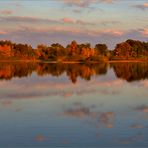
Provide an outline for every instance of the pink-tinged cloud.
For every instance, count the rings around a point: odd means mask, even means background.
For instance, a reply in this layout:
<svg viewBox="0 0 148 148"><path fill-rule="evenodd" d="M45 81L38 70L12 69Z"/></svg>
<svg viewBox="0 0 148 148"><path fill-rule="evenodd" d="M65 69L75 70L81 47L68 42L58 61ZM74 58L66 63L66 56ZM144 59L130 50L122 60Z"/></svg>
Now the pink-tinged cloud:
<svg viewBox="0 0 148 148"><path fill-rule="evenodd" d="M134 5L134 7L142 10L148 10L148 3L143 3L145 4Z"/></svg>
<svg viewBox="0 0 148 148"><path fill-rule="evenodd" d="M118 1L116 0L61 0L65 3L64 4L71 6L74 6L86 8L90 6L91 5L100 3L113 4L113 2Z"/></svg>
<svg viewBox="0 0 148 148"><path fill-rule="evenodd" d="M64 18L61 20L65 23L74 23L74 20L70 18Z"/></svg>
<svg viewBox="0 0 148 148"><path fill-rule="evenodd" d="M0 29L0 35L4 35L8 33L5 31L1 31Z"/></svg>
<svg viewBox="0 0 148 148"><path fill-rule="evenodd" d="M141 31L142 35L147 36L148 36L148 29L144 29Z"/></svg>
<svg viewBox="0 0 148 148"><path fill-rule="evenodd" d="M85 7L89 6L90 2L90 0L63 0L64 3L70 6L74 6ZM93 3L95 0L92 0Z"/></svg>
<svg viewBox="0 0 148 148"><path fill-rule="evenodd" d="M3 10L1 11L0 12L1 14L6 15L10 15L14 12L11 10Z"/></svg>
<svg viewBox="0 0 148 148"><path fill-rule="evenodd" d="M107 21L101 21L98 23L104 26L117 25L121 24L121 22L119 21L113 21L115 20L111 21L105 20Z"/></svg>
<svg viewBox="0 0 148 148"><path fill-rule="evenodd" d="M80 29L76 27L66 26L54 26L56 27L43 28L45 29L41 28L43 29L37 28L21 28L23 29L27 30L26 29L31 31L31 30L35 32L41 32L45 33L50 32L64 32L77 34L81 34L94 36L98 36L104 34L109 34L115 36L120 36L124 34L124 32L116 29L96 30ZM83 24L83 22L78 22L81 23Z"/></svg>
<svg viewBox="0 0 148 148"><path fill-rule="evenodd" d="M106 3L111 4L116 1L118 0L100 0L100 2L102 2Z"/></svg>
<svg viewBox="0 0 148 148"><path fill-rule="evenodd" d="M66 17L61 19L55 19L41 18L29 16L8 16L6 17L0 17L1 20L4 21L8 22L9 23L14 23L18 22L23 24L26 23L37 23L35 24L40 23L42 23L47 24L47 23L51 25L51 24L55 24L62 25L64 23L68 23L66 24L72 25L72 24L76 26L77 25L95 25L94 23L88 22L81 20L74 19Z"/></svg>
<svg viewBox="0 0 148 148"><path fill-rule="evenodd" d="M76 27L66 26L54 26L56 27L51 27L44 29L40 30L42 29L38 29L32 28L28 30L46 32L56 32L54 31L63 32L78 34L81 34L86 35L93 36L95 37L103 34L107 34L115 36L121 36L125 33L123 31L116 29L108 29L104 30L106 29L100 30L96 30L88 29L82 28L84 29L80 29ZM75 23L84 24L84 22L78 21Z"/></svg>
<svg viewBox="0 0 148 148"><path fill-rule="evenodd" d="M116 29L108 29L103 32L105 33L109 33L116 36L121 36L125 33L124 32Z"/></svg>
<svg viewBox="0 0 148 148"><path fill-rule="evenodd" d="M144 6L147 7L148 7L148 3L144 3Z"/></svg>
<svg viewBox="0 0 148 148"><path fill-rule="evenodd" d="M85 30L80 30L80 33L82 33L92 36L97 37L95 36L108 35L117 36L121 36L125 33L123 31L116 29L105 29L99 30L101 29L96 30L98 29L94 30L90 29L91 30L87 30L83 29Z"/></svg>
<svg viewBox="0 0 148 148"><path fill-rule="evenodd" d="M81 25L96 25L93 23L87 22L80 20L75 20L71 18L64 18L61 20L65 23L68 23L76 25L76 24Z"/></svg>
<svg viewBox="0 0 148 148"><path fill-rule="evenodd" d="M51 33L56 32L68 32L76 34L74 33L79 33L82 31L80 29L66 26L54 26L56 27L51 27L46 29L42 29L41 31L41 29L37 29L36 31L43 32L43 33L47 32ZM35 31L35 30L34 29L34 31Z"/></svg>

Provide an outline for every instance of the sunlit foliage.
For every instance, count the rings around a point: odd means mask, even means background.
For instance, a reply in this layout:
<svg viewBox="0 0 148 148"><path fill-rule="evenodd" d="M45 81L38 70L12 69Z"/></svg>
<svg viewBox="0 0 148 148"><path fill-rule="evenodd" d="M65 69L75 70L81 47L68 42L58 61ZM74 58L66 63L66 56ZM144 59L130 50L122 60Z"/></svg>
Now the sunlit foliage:
<svg viewBox="0 0 148 148"><path fill-rule="evenodd" d="M90 43L80 44L79 44L75 41L73 41L68 45L65 47L58 43L53 43L53 44L49 46L42 44L38 45L34 50L31 45L24 44L19 44L13 43L10 41L0 41L0 59L3 60L13 60L11 59L18 60L34 60L49 61L66 62L70 61L79 62L96 62L112 60L136 60L134 59L148 60L148 42L142 42L129 39L125 42L123 42L119 44L117 44L114 50L109 50L106 44L96 44L94 49L91 47Z"/></svg>

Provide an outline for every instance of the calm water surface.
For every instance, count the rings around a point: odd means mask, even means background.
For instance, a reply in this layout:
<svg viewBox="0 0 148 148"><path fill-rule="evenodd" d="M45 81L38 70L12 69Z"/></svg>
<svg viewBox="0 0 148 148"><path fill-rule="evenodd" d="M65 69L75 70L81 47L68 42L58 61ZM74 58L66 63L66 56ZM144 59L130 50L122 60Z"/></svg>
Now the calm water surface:
<svg viewBox="0 0 148 148"><path fill-rule="evenodd" d="M148 148L148 63L138 63L90 64L63 64L33 63L0 63L0 143L0 147L30 147L35 147L39 146L44 147L57 147L61 146L66 147L90 147L94 146L127 147L135 146L140 147L144 146Z"/></svg>

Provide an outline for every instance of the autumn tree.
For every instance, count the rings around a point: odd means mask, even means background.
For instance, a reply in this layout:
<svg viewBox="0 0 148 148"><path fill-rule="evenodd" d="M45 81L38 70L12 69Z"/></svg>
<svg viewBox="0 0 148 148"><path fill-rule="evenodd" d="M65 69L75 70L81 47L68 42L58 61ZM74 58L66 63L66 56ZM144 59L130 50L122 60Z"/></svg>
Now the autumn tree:
<svg viewBox="0 0 148 148"><path fill-rule="evenodd" d="M70 45L67 45L67 48L69 52L69 55L73 55L77 54L77 52L78 46L76 41L72 41Z"/></svg>
<svg viewBox="0 0 148 148"><path fill-rule="evenodd" d="M50 56L53 58L58 58L64 56L65 56L66 52L65 49L61 44L57 43L56 44L52 44L50 47Z"/></svg>
<svg viewBox="0 0 148 148"><path fill-rule="evenodd" d="M130 40L128 40L125 42L123 42L119 44L117 44L113 52L115 60L116 58L121 59L144 59L148 57L148 43L144 42L142 42L134 40L128 39Z"/></svg>
<svg viewBox="0 0 148 148"><path fill-rule="evenodd" d="M117 44L115 50L114 51L114 55L123 59L128 59L130 57L131 53L131 47L127 42L123 42L125 43Z"/></svg>
<svg viewBox="0 0 148 148"><path fill-rule="evenodd" d="M108 50L108 48L106 44L97 44L95 45L95 49L97 53L98 54L103 56L107 56Z"/></svg>
<svg viewBox="0 0 148 148"><path fill-rule="evenodd" d="M35 51L38 59L44 60L48 60L49 56L50 50L46 45L40 44L39 46L38 44L36 51Z"/></svg>

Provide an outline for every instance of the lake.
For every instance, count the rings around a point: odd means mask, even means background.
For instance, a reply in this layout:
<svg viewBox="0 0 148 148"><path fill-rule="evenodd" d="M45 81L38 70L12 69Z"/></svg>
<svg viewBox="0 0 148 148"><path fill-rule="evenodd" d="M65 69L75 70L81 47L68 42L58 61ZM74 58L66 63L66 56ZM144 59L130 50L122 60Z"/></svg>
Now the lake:
<svg viewBox="0 0 148 148"><path fill-rule="evenodd" d="M115 63L85 64L67 64L35 63L28 63L14 62L8 63L4 62L0 64L0 147L60 147L90 147L94 146L109 147L129 147L133 146L142 147L148 147L148 63Z"/></svg>

